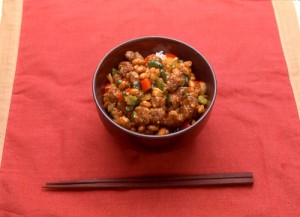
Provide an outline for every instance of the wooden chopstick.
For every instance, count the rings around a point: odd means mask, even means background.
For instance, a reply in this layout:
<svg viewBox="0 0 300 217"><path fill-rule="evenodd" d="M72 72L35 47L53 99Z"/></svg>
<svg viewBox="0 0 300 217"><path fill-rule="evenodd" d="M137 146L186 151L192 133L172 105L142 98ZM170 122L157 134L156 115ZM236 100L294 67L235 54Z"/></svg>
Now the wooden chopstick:
<svg viewBox="0 0 300 217"><path fill-rule="evenodd" d="M253 174L250 172L245 172L241 173L235 173L213 174L196 175L188 176L169 176L147 177L116 178L95 179L81 180L60 181L52 182L47 182L43 188L50 190L65 190L88 189L125 189L148 188L164 188L187 187L214 186L237 185L252 185L254 181L253 178Z"/></svg>

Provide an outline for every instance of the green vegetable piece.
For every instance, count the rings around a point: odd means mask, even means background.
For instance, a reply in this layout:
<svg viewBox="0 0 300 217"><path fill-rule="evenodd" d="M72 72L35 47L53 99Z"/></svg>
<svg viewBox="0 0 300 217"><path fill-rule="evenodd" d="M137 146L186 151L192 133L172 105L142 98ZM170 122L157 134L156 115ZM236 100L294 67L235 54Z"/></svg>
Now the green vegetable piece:
<svg viewBox="0 0 300 217"><path fill-rule="evenodd" d="M119 86L122 81L121 79L120 79L116 81L116 86Z"/></svg>
<svg viewBox="0 0 300 217"><path fill-rule="evenodd" d="M118 70L114 68L112 70L112 75L119 74L119 70Z"/></svg>
<svg viewBox="0 0 300 217"><path fill-rule="evenodd" d="M143 93L141 92L136 96L137 102L137 104L141 102L143 97Z"/></svg>
<svg viewBox="0 0 300 217"><path fill-rule="evenodd" d="M133 83L133 87L137 89L141 89L141 86L139 81L137 81Z"/></svg>
<svg viewBox="0 0 300 217"><path fill-rule="evenodd" d="M207 103L207 98L206 100L205 96L201 95L198 97L198 100L199 104L204 105L208 104Z"/></svg>
<svg viewBox="0 0 300 217"><path fill-rule="evenodd" d="M126 111L132 111L134 108L134 106L130 105L125 107Z"/></svg>
<svg viewBox="0 0 300 217"><path fill-rule="evenodd" d="M182 86L187 86L188 84L189 79L186 75L182 73L181 75L183 76L184 80L184 82Z"/></svg>
<svg viewBox="0 0 300 217"><path fill-rule="evenodd" d="M162 69L163 67L162 63L159 62L154 60L149 60L148 64L149 68L155 67L154 68Z"/></svg>
<svg viewBox="0 0 300 217"><path fill-rule="evenodd" d="M172 105L171 99L169 94L167 94L166 97L166 102L168 107L171 107Z"/></svg>
<svg viewBox="0 0 300 217"><path fill-rule="evenodd" d="M166 85L162 78L156 78L155 80L155 84L160 90L165 91L166 89Z"/></svg>
<svg viewBox="0 0 300 217"><path fill-rule="evenodd" d="M137 117L137 113L134 111L133 110L131 117L131 121L134 121Z"/></svg>
<svg viewBox="0 0 300 217"><path fill-rule="evenodd" d="M130 95L126 95L128 96L124 96L126 97L124 98L127 105L131 106L135 106L137 103L137 97Z"/></svg>
<svg viewBox="0 0 300 217"><path fill-rule="evenodd" d="M171 63L169 66L173 69L177 68L176 67L176 63Z"/></svg>
<svg viewBox="0 0 300 217"><path fill-rule="evenodd" d="M167 80L167 76L168 74L166 70L165 69L161 69L161 74L160 75L164 82L168 81Z"/></svg>

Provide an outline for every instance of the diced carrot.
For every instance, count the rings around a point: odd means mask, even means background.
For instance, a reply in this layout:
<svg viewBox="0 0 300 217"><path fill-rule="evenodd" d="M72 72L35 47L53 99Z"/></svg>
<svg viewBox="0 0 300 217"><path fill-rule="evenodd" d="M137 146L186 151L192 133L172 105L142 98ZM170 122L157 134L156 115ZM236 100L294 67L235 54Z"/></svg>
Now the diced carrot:
<svg viewBox="0 0 300 217"><path fill-rule="evenodd" d="M118 97L118 102L120 102L124 101L124 97L123 93L125 92L121 92L119 96ZM125 91L126 93L125 94L129 92L131 88L127 88Z"/></svg>
<svg viewBox="0 0 300 217"><path fill-rule="evenodd" d="M152 56L155 56L155 54L152 54L148 55L145 59L146 63L148 63L148 62Z"/></svg>
<svg viewBox="0 0 300 217"><path fill-rule="evenodd" d="M199 87L200 89L201 85L199 81L195 81L194 84L195 82L195 87Z"/></svg>
<svg viewBox="0 0 300 217"><path fill-rule="evenodd" d="M182 128L185 129L189 127L190 125L191 124L187 121L183 123Z"/></svg>
<svg viewBox="0 0 300 217"><path fill-rule="evenodd" d="M120 93L118 98L118 102L122 102L124 99L124 97L122 93Z"/></svg>
<svg viewBox="0 0 300 217"><path fill-rule="evenodd" d="M141 80L141 85L144 92L149 91L147 90L151 89L151 83L150 79L146 79L148 78Z"/></svg>
<svg viewBox="0 0 300 217"><path fill-rule="evenodd" d="M175 58L176 56L175 55L170 53L167 53L165 54L166 58Z"/></svg>
<svg viewBox="0 0 300 217"><path fill-rule="evenodd" d="M104 90L105 93L108 92L111 87L111 83L109 83L105 85Z"/></svg>

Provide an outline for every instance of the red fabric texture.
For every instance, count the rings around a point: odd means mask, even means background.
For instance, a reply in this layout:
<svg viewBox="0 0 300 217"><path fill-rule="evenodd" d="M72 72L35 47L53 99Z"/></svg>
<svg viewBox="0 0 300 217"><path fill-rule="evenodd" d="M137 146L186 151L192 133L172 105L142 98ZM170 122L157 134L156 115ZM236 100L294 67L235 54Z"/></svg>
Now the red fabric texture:
<svg viewBox="0 0 300 217"><path fill-rule="evenodd" d="M0 216L174 216L298 216L300 212L300 142L300 125L284 59L271 1L147 1L90 1L55 0L41 1L25 0L24 4L18 61L0 175ZM108 51L123 41L146 35L160 35L179 39L195 47L208 59L215 71L218 82L218 95L213 111L205 128L197 137L197 142L186 147L169 153L149 154L126 149L116 145L98 117L92 96L92 77L97 64ZM41 186L47 181L103 177L122 177L157 174L196 174L230 172L253 171L255 182L252 187L193 188L111 191L52 192L42 190Z"/></svg>

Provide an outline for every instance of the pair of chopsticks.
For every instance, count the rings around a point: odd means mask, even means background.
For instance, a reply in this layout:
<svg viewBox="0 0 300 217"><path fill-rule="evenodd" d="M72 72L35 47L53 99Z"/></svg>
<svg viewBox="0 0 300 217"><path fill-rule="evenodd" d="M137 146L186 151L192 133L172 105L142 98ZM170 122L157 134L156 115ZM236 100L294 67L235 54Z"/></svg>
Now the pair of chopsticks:
<svg viewBox="0 0 300 217"><path fill-rule="evenodd" d="M147 177L118 178L93 179L83 180L58 181L56 182L47 182L42 188L49 190L110 190L127 189L150 188L174 188L210 186L247 185L252 185L254 181L253 178L253 174L250 172L244 172L240 173L234 173L212 174L195 175L183 176L169 176Z"/></svg>

